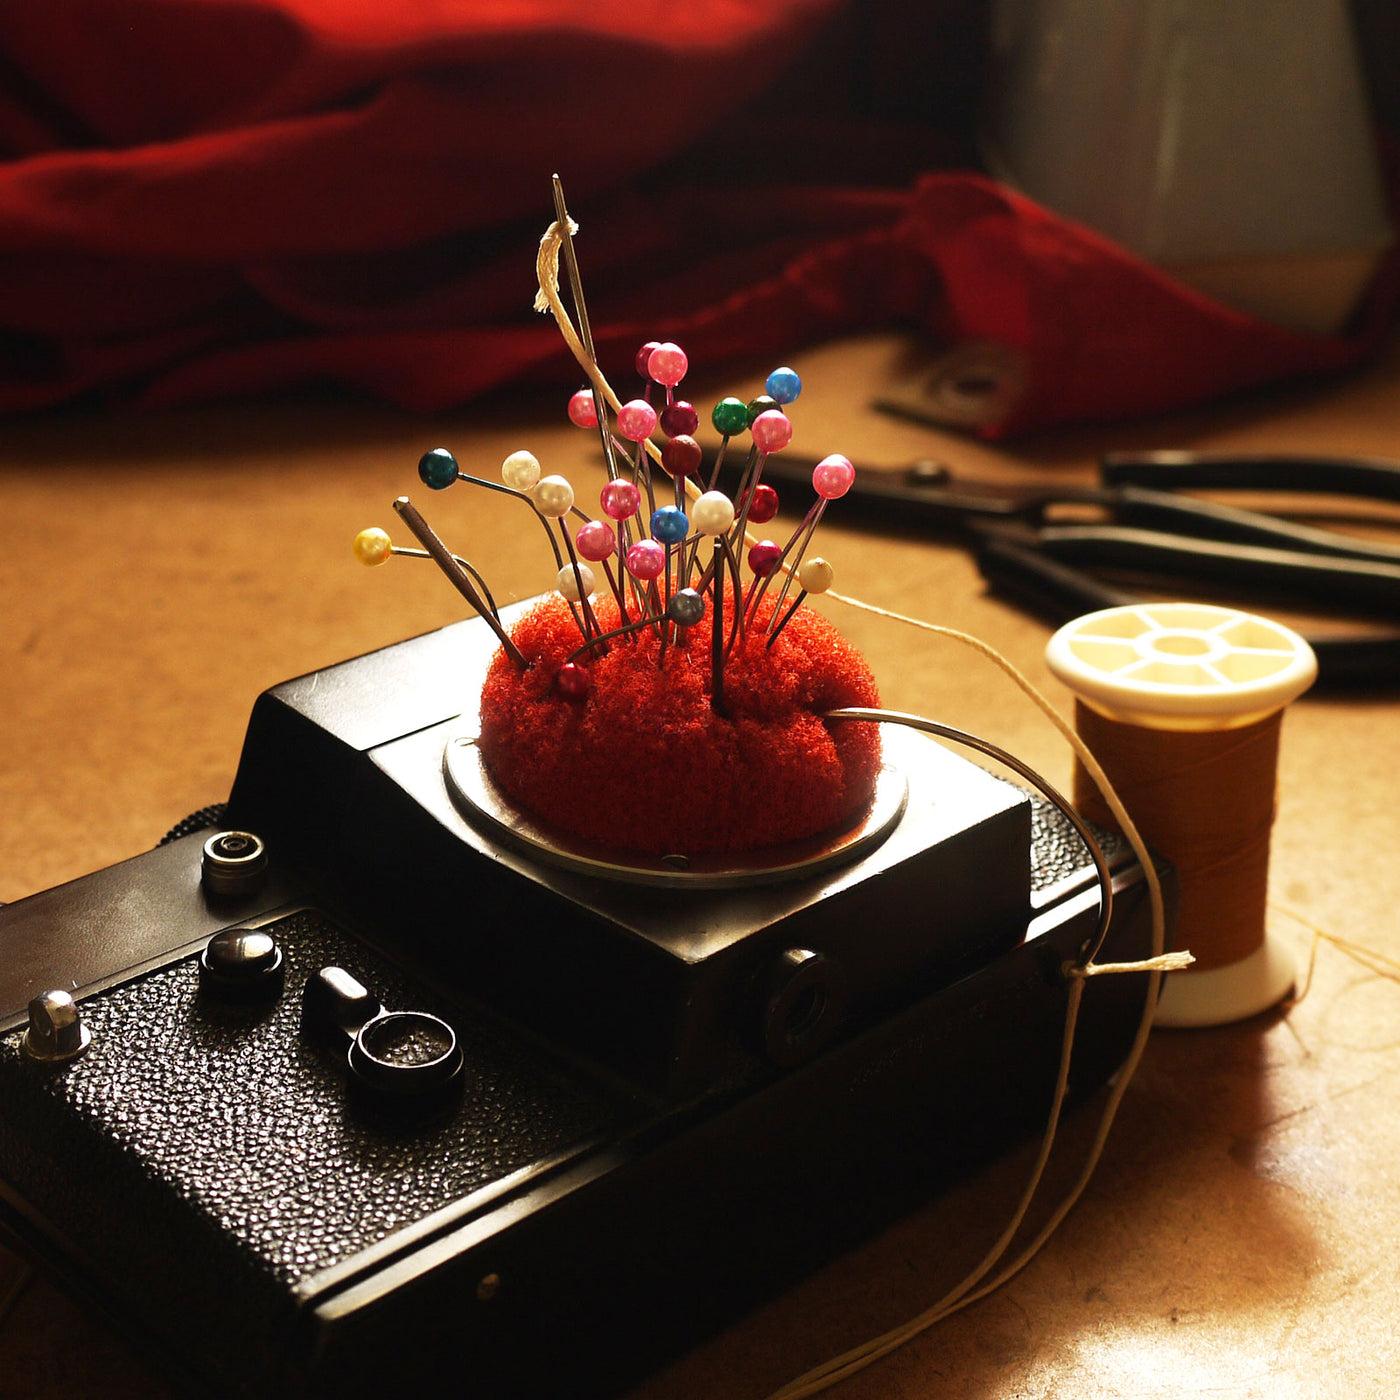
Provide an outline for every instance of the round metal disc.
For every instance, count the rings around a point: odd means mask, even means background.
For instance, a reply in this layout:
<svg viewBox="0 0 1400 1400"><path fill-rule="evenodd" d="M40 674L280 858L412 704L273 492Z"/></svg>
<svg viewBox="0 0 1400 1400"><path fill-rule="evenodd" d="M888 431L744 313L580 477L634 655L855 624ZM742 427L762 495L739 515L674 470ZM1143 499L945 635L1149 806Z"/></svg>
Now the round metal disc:
<svg viewBox="0 0 1400 1400"><path fill-rule="evenodd" d="M588 876L631 884L672 888L727 889L807 877L852 860L884 839L903 813L908 795L907 781L900 770L883 763L869 808L853 824L843 829L746 852L654 855L614 850L570 833L555 829L516 808L495 785L481 756L475 732L461 732L448 740L443 765L448 788L462 813L481 829L550 865Z"/></svg>

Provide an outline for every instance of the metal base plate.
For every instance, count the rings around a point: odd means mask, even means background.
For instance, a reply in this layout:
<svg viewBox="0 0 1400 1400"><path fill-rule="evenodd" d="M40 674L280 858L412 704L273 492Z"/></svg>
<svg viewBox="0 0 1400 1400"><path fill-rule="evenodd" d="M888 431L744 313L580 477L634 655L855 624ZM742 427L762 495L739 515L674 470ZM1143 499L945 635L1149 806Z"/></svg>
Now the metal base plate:
<svg viewBox="0 0 1400 1400"><path fill-rule="evenodd" d="M647 886L700 889L728 889L810 876L851 861L884 839L904 812L909 787L903 773L887 761L883 764L870 805L854 824L842 830L746 852L654 855L618 851L546 825L515 807L494 783L484 763L474 730L465 730L450 737L444 752L444 771L449 789L462 814L546 864L597 878Z"/></svg>

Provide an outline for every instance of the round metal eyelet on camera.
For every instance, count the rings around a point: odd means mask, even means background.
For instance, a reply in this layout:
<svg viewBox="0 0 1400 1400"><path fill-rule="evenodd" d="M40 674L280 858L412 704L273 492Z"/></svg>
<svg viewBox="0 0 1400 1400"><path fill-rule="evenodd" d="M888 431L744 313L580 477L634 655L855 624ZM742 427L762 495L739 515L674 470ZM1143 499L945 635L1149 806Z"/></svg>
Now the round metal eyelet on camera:
<svg viewBox="0 0 1400 1400"><path fill-rule="evenodd" d="M843 1018L845 1003L845 975L838 962L810 949L792 948L785 950L769 969L765 982L766 998L763 1005L761 1035L764 1052L772 1063L784 1067L796 1066L817 1053L830 1039Z"/></svg>
<svg viewBox="0 0 1400 1400"><path fill-rule="evenodd" d="M272 999L280 995L284 987L285 963L282 951L269 933L256 929L231 928L220 931L210 938L199 958L199 976L202 990L226 999Z"/></svg>
<svg viewBox="0 0 1400 1400"><path fill-rule="evenodd" d="M208 838L202 847L201 876L206 893L221 896L241 895L253 892L260 884L266 872L267 856L265 844L254 834L242 831L222 831Z"/></svg>
<svg viewBox="0 0 1400 1400"><path fill-rule="evenodd" d="M448 1090L460 1079L464 1058L454 1029L439 1017L420 1011L383 1012L363 1025L354 1037L348 1052L350 1069L361 1084L380 1093L397 1098L416 1099Z"/></svg>
<svg viewBox="0 0 1400 1400"><path fill-rule="evenodd" d="M83 1024L77 1004L67 991L51 990L33 998L28 1004L29 1025L22 1042L23 1051L33 1060L51 1064L62 1063L78 1058L89 1048L92 1040L91 1031Z"/></svg>

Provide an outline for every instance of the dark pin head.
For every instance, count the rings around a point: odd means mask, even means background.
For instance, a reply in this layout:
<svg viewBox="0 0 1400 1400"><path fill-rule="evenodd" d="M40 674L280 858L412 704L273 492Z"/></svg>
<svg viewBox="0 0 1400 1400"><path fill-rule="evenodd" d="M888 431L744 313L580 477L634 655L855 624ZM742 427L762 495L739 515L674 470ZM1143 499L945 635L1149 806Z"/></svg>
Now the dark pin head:
<svg viewBox="0 0 1400 1400"><path fill-rule="evenodd" d="M459 470L458 464L452 453L446 448L436 448L429 451L422 456L418 465L418 473L423 483L431 489L438 490L444 489L455 483L458 478Z"/></svg>
<svg viewBox="0 0 1400 1400"><path fill-rule="evenodd" d="M693 626L703 618L705 611L705 602L702 594L692 588L679 589L669 600L666 609L668 619L677 625L683 627Z"/></svg>

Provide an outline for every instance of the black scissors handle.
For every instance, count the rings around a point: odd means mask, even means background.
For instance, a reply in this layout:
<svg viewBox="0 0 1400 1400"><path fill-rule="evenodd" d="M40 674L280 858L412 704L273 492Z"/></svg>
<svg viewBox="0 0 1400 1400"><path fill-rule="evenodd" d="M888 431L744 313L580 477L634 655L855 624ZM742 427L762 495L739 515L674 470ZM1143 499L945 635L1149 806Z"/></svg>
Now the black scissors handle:
<svg viewBox="0 0 1400 1400"><path fill-rule="evenodd" d="M1086 613L1139 603L1142 597L1110 585L1042 553L1036 545L988 531L979 541L975 556L981 573L992 591L1056 628ZM1389 686L1400 683L1400 632L1331 635L1310 633L1305 637L1318 657L1320 689Z"/></svg>
<svg viewBox="0 0 1400 1400"><path fill-rule="evenodd" d="M1037 544L1048 556L1070 565L1126 570L1151 575L1219 581L1292 598L1303 604L1339 606L1350 611L1373 611L1400 617L1400 564L1320 555L1251 544L1214 541L1134 528L1091 526L1045 526L1036 533Z"/></svg>
<svg viewBox="0 0 1400 1400"><path fill-rule="evenodd" d="M979 535L974 554L983 578L997 595L1014 603L1056 627L1086 613L1142 602L1141 596L1112 586L1101 580L1046 555L1033 543L998 532L988 531Z"/></svg>
<svg viewBox="0 0 1400 1400"><path fill-rule="evenodd" d="M1379 459L1287 454L1269 455L1165 450L1160 451L1107 453L1101 458L1101 480L1107 485L1138 485L1166 491L1206 488L1236 489L1344 495L1379 500L1400 501L1400 464Z"/></svg>

